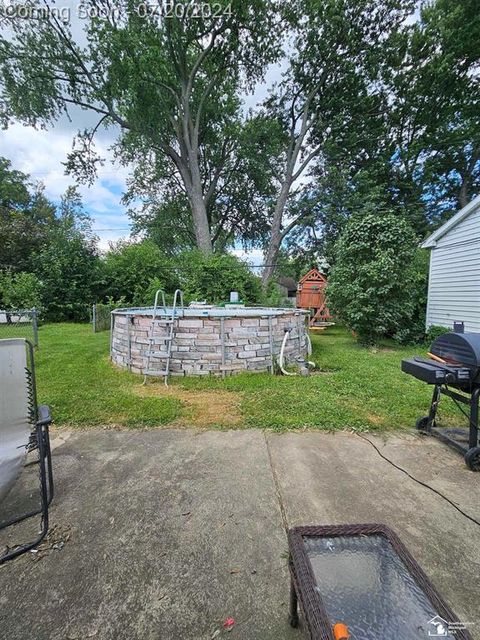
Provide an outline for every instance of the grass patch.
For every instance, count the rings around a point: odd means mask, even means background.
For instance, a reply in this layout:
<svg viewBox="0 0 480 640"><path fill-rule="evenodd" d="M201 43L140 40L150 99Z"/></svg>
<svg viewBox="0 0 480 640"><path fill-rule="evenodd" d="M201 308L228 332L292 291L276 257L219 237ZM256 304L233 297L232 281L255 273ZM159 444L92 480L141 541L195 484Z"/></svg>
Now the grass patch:
<svg viewBox="0 0 480 640"><path fill-rule="evenodd" d="M175 419L171 426L185 427L190 426L201 428L233 428L242 426L244 421L242 412L240 410L240 394L218 388L214 389L194 390L171 384L167 387L163 384L151 383L136 390L142 397L159 398L174 398L183 402L184 408L181 416Z"/></svg>
<svg viewBox="0 0 480 640"><path fill-rule="evenodd" d="M354 428L359 430L413 427L417 418L427 411L431 398L431 388L400 371L401 359L423 352L421 347L400 347L393 343L387 343L376 349L368 349L359 345L347 331L340 327L332 327L321 333L312 335L313 358L318 370L308 378L272 376L265 374L244 373L224 379L214 378L187 378L175 383L192 390L219 388L244 394L241 406L245 426L281 430L286 429L317 428L331 430ZM449 402L441 406L444 422L458 421L458 415Z"/></svg>
<svg viewBox="0 0 480 640"><path fill-rule="evenodd" d="M173 378L168 390L159 382L151 383L144 389L141 377L116 369L109 363L109 332L94 334L88 325L59 324L40 327L40 348L37 353L37 375L40 401L50 405L57 424L76 426L115 425L130 427L145 427L161 425L230 428L258 427L279 430L309 428L334 430L348 428L365 429L412 428L418 416L425 414L430 402L431 388L400 371L401 359L422 351L420 347L407 348L388 343L377 349L367 349L358 345L348 332L336 326L312 337L313 349L312 357L319 369L308 378L272 376L267 373L244 373L222 379L217 377ZM441 405L443 422L460 424L461 420L451 403Z"/></svg>
<svg viewBox="0 0 480 640"><path fill-rule="evenodd" d="M182 402L174 398L140 397L137 391L143 381L140 377L114 368L109 361L109 332L94 334L90 325L68 324L43 325L40 329L40 347L36 354L37 382L39 401L50 405L56 424L75 426L116 425L130 427L155 426L169 423L182 414Z"/></svg>

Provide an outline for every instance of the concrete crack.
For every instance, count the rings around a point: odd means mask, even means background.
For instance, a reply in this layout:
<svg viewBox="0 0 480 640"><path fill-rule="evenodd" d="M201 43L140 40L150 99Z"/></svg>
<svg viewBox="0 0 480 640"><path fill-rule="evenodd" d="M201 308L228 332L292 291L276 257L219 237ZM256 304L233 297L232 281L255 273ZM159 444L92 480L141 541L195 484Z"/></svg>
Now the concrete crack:
<svg viewBox="0 0 480 640"><path fill-rule="evenodd" d="M265 431L263 433L266 445L269 462L275 489L275 491L281 514L283 525L286 533L288 530L288 522L287 518L286 511L282 498L278 476L274 466L271 452L267 435Z"/></svg>

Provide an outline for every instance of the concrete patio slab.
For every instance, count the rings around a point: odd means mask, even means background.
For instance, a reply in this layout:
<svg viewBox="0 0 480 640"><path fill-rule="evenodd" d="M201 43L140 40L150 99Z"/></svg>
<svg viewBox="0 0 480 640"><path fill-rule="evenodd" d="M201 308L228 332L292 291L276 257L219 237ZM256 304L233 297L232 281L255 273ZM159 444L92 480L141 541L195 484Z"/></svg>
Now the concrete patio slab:
<svg viewBox="0 0 480 640"><path fill-rule="evenodd" d="M393 528L462 620L473 624L468 627L475 638L480 638L480 527L464 517L442 498L414 481L382 459L372 446L357 435L344 432L330 434L311 432L267 436L286 517L290 526L302 524L383 523ZM382 438L366 434L367 438L388 458L417 478L441 492L471 516L480 521L480 474L469 472L460 456L436 440L415 435L392 435Z"/></svg>
<svg viewBox="0 0 480 640"><path fill-rule="evenodd" d="M54 440L54 467L57 491L50 515L54 531L69 531L63 547L22 557L0 568L0 636L13 640L151 640L209 640L226 636L246 640L301 640L302 633L287 626L288 578L284 525L381 521L393 527L459 615L476 626L469 627L474 637L480 639L480 613L477 601L480 584L480 528L464 518L444 500L385 462L369 443L352 434L301 433L269 434L256 430L226 432L181 430L115 431L93 430L72 432L58 431ZM387 457L443 493L471 515L480 520L480 475L465 470L461 457L434 440L393 434L385 440L367 435ZM219 632L227 616L237 621L231 633Z"/></svg>
<svg viewBox="0 0 480 640"><path fill-rule="evenodd" d="M51 524L71 527L71 538L60 551L53 550L35 563L29 555L0 567L1 636L10 640L124 640L188 640L211 639L228 616L237 621L229 638L273 640L298 637L287 625L288 579L285 557L286 543L263 435L258 431L205 432L165 430L115 432L94 430L75 433L53 452L57 491L51 512Z"/></svg>

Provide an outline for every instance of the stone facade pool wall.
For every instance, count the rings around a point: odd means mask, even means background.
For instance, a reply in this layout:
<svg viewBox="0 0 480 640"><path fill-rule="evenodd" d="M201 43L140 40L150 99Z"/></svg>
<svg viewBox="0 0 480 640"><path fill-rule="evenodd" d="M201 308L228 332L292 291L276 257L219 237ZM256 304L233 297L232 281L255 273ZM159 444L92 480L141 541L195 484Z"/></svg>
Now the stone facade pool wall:
<svg viewBox="0 0 480 640"><path fill-rule="evenodd" d="M307 330L304 311L294 309L242 309L241 315L235 315L233 310L222 310L222 314L203 311L196 316L193 309L179 310L180 317L176 317L170 364L170 373L177 376L190 375L230 374L242 371L273 371L274 362L278 359L286 328L292 328L285 350L286 364L294 364L297 358L307 359ZM151 310L118 310L112 313L111 358L114 364L140 374L146 369L152 316ZM166 355L166 343L162 343L161 337L169 334L169 325L158 323L154 334L159 338L157 346L161 354ZM161 370L163 357L151 358L150 369Z"/></svg>

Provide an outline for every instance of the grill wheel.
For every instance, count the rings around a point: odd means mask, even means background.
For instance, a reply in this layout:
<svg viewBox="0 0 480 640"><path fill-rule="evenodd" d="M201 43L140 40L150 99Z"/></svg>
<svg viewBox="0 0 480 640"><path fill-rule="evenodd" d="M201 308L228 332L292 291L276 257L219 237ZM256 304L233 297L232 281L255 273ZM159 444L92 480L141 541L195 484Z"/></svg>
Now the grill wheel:
<svg viewBox="0 0 480 640"><path fill-rule="evenodd" d="M467 467L471 470L476 472L480 471L480 447L474 447L469 449L465 455L465 460Z"/></svg>
<svg viewBox="0 0 480 640"><path fill-rule="evenodd" d="M428 416L425 416L418 418L415 425L417 430L423 432L427 432L428 418ZM435 426L436 428L436 421L434 420L431 426L434 428Z"/></svg>

